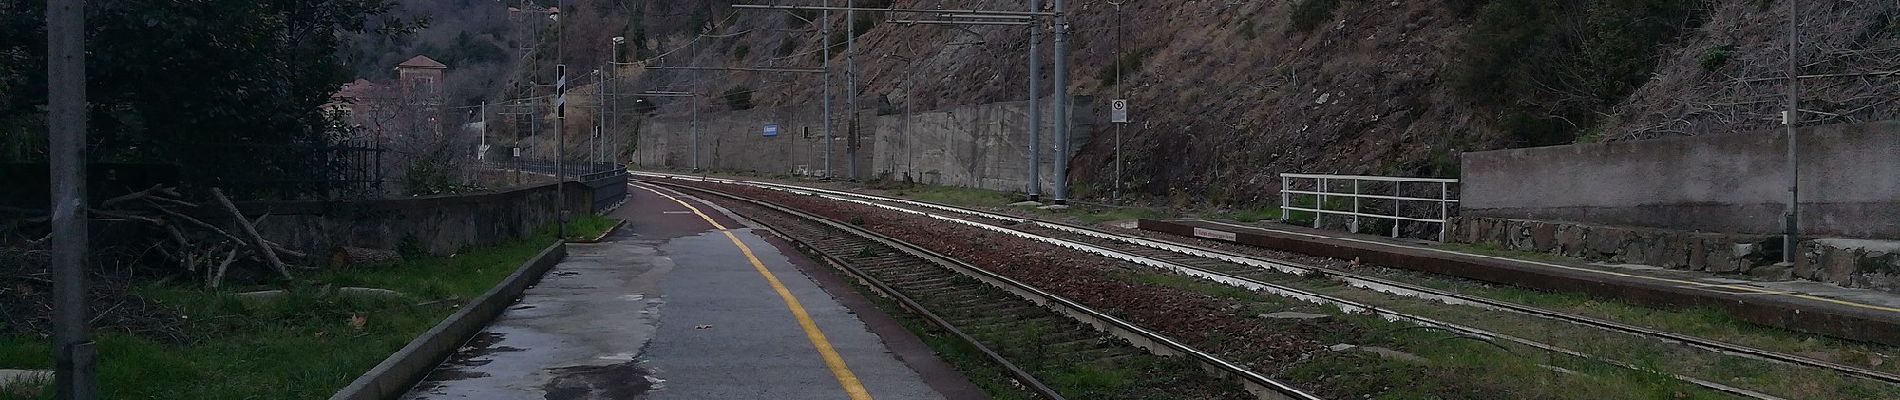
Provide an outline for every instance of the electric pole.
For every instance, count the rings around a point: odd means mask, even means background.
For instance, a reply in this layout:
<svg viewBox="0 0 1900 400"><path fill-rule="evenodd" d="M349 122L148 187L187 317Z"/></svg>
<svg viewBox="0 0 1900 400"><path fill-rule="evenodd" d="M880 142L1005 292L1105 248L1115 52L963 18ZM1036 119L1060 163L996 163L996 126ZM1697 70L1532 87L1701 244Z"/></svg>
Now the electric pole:
<svg viewBox="0 0 1900 400"><path fill-rule="evenodd" d="M1040 134L1042 125L1041 104L1039 103L1041 62L1039 46L1043 24L1039 21L1030 26L1028 54L1028 99L1027 103L1028 113L1028 162L1027 193L1030 201L1040 201L1041 190L1040 179ZM1029 0L1029 12L1040 11L1040 0Z"/></svg>
<svg viewBox="0 0 1900 400"><path fill-rule="evenodd" d="M848 180L854 181L859 178L857 156L859 136L858 127L858 110L856 102L855 69L855 37L857 33L855 29L855 0L846 0L847 6L852 8L846 12L847 17L846 44L845 88L847 121L847 150Z"/></svg>
<svg viewBox="0 0 1900 400"><path fill-rule="evenodd" d="M1796 124L1799 120L1798 100L1799 94L1799 84L1796 58L1798 41L1798 1L1788 0L1788 24L1787 75L1788 79L1787 108L1784 115L1784 123L1786 131L1789 189L1789 198L1785 215L1785 231L1783 245L1783 261L1792 265L1796 259L1799 231L1799 165Z"/></svg>
<svg viewBox="0 0 1900 400"><path fill-rule="evenodd" d="M1056 13L1055 17L1054 62L1053 78L1054 89L1053 94L1056 143L1056 156L1052 168L1055 174L1053 196L1053 203L1058 204L1065 204L1067 200L1067 164L1069 152L1069 140L1071 112L1069 108L1068 78L1069 28L1063 0L1052 0Z"/></svg>
<svg viewBox="0 0 1900 400"><path fill-rule="evenodd" d="M51 257L49 266L53 277L53 322L56 396L61 399L90 400L98 398L94 359L96 354L95 344L88 339L86 295L86 270L89 247L86 147L87 139L84 0L52 0L46 9L47 27L49 118L49 151L51 190Z"/></svg>

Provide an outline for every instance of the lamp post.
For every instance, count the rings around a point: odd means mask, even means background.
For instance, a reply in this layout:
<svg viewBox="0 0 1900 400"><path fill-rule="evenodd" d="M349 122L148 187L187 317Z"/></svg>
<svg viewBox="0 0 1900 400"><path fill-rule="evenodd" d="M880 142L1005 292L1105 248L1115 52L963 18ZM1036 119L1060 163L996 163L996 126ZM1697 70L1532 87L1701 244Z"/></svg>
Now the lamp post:
<svg viewBox="0 0 1900 400"><path fill-rule="evenodd" d="M616 36L611 39L612 47L611 45L610 58L607 63L608 69L607 85L604 90L609 90L610 92L602 96L612 104L613 122L618 125L619 114L618 105L618 98L616 93L611 93L614 88L614 80L617 79L617 67L620 63L620 49L624 46L625 38L621 36ZM603 119L602 138L605 139L605 135L608 130L605 125L607 120ZM603 142L603 159L605 151ZM604 115L609 111L602 111ZM603 103L603 108L607 105Z"/></svg>
<svg viewBox="0 0 1900 400"><path fill-rule="evenodd" d="M596 90L598 99L597 110L597 120L592 139L595 154L594 161L597 164L601 163L604 152L604 147L602 143L605 128L607 108L606 104L607 98L605 93L606 87L609 83L604 72L601 70L597 69L592 72L600 79Z"/></svg>

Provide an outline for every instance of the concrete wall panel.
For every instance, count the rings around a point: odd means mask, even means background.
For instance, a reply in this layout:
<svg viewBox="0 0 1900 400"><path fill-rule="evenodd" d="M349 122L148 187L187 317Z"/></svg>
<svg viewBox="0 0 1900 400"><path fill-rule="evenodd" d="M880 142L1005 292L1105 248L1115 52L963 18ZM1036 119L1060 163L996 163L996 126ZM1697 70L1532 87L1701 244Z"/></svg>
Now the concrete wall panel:
<svg viewBox="0 0 1900 400"><path fill-rule="evenodd" d="M1555 220L1735 233L1773 234L1783 230L1782 216L1788 188L1785 133L1777 131L1466 153L1462 156L1462 212L1465 216ZM1801 223L1805 234L1873 238L1900 238L1900 120L1877 123L1807 127L1800 130Z"/></svg>

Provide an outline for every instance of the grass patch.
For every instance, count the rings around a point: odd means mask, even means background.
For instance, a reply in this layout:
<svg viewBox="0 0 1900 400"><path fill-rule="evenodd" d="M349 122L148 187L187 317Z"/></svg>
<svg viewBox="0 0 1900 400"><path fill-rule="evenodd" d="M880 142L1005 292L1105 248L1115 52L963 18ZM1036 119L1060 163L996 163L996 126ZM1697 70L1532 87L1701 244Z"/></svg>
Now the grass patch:
<svg viewBox="0 0 1900 400"><path fill-rule="evenodd" d="M619 219L589 214L572 216L567 223L568 240L584 240L596 238L605 233L619 223Z"/></svg>
<svg viewBox="0 0 1900 400"><path fill-rule="evenodd" d="M98 334L101 386L105 398L230 399L259 398L326 398L453 312L468 299L483 293L554 239L549 229L531 238L477 249L446 257L429 257L397 264L324 272L294 285L291 294L272 301L239 298L236 293L257 288L207 289L157 284L136 288L136 292L161 304L178 308L190 322L188 343L173 343L122 333ZM51 365L47 342L36 338L0 336L0 368L43 368ZM394 290L406 294L403 298L342 297L326 293L324 286L361 286Z"/></svg>

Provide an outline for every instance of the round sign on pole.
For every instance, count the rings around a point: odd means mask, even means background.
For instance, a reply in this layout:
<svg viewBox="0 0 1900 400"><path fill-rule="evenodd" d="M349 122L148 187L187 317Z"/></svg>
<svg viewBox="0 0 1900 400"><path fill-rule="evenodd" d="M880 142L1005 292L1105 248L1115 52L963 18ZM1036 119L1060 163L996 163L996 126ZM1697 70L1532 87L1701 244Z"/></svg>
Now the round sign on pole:
<svg viewBox="0 0 1900 400"><path fill-rule="evenodd" d="M1126 99L1116 99L1111 101L1111 122L1118 123L1125 123L1129 122L1128 113L1128 104Z"/></svg>

